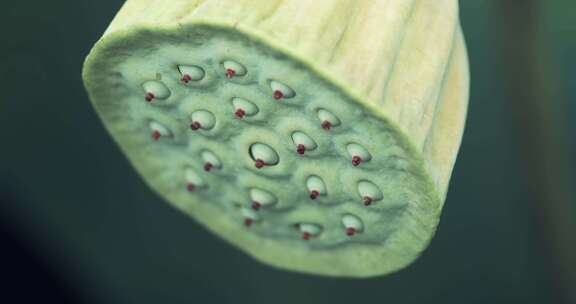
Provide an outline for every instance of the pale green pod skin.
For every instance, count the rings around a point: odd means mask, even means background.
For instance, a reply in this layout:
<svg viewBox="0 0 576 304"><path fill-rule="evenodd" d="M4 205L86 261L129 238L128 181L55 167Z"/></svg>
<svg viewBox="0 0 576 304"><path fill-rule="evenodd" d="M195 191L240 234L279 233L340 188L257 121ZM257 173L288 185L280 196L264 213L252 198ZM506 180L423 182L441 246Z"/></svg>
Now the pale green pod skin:
<svg viewBox="0 0 576 304"><path fill-rule="evenodd" d="M128 0L85 62L83 78L90 97L105 126L150 187L171 203L218 235L259 260L282 269L329 276L368 277L394 272L413 262L428 245L436 229L463 132L468 100L469 77L466 50L459 23L457 0ZM314 144L314 150L297 153L293 135L302 131ZM260 156L277 162L257 169L251 149L258 142L274 150L259 150ZM202 116L198 119L211 122L210 128L190 130L191 114L211 112L215 121ZM274 196L255 195L271 202L256 210L252 208L254 193L251 189L260 189ZM309 191L311 176L321 178L311 183L322 188L322 194L312 201ZM249 114L240 119L233 114L242 103L250 106ZM351 153L369 153L369 159L352 165ZM218 160L218 168L208 171L203 170L207 159ZM146 90L158 90L161 98L145 101ZM193 67L189 81L183 82L183 67ZM324 129L320 118L336 120L329 130ZM162 129L157 140L151 139L151 125ZM231 66L243 72L231 77L226 74ZM346 225L358 230L352 237L345 233ZM365 204L365 194L378 196L369 204ZM191 181L201 181L201 187L186 187ZM297 140L310 144L308 138L297 136ZM281 91L283 97L276 100L274 91ZM237 97L250 103L233 102Z"/></svg>

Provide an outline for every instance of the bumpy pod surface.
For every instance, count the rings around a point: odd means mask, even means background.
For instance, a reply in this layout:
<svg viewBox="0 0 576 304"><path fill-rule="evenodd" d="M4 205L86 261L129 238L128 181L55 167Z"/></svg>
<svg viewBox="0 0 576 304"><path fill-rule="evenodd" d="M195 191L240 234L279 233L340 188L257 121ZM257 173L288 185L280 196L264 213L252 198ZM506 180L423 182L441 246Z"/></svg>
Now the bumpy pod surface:
<svg viewBox="0 0 576 304"><path fill-rule="evenodd" d="M128 0L88 57L82 74L90 97L102 121L142 177L161 196L223 238L259 260L283 269L333 276L364 277L391 273L413 262L428 245L436 229L464 127L468 97L468 63L458 17L457 0Z"/></svg>

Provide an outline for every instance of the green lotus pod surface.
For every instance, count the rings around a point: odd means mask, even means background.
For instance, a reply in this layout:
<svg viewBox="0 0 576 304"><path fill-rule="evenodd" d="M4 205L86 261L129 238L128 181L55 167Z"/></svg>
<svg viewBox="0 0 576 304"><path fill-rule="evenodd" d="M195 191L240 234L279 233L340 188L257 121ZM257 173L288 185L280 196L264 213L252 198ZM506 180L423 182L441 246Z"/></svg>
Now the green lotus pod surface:
<svg viewBox="0 0 576 304"><path fill-rule="evenodd" d="M414 261L428 245L436 229L463 131L468 99L468 63L455 0L128 0L86 59L83 76L87 91L106 128L150 187L167 200L218 235L259 260L283 269L330 276L361 277L380 275L399 270Z"/></svg>

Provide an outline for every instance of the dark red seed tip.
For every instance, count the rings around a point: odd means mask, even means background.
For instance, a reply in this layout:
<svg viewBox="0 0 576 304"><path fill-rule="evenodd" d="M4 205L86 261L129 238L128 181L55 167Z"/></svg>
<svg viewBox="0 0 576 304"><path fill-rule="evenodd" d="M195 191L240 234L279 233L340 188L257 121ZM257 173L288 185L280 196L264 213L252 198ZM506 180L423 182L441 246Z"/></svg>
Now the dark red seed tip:
<svg viewBox="0 0 576 304"><path fill-rule="evenodd" d="M260 209L262 205L258 202L254 201L251 206L252 208L252 209L256 210L256 211Z"/></svg>
<svg viewBox="0 0 576 304"><path fill-rule="evenodd" d="M368 206L372 204L373 200L371 197L367 196L364 196L366 197L362 197L364 198L362 199L365 206Z"/></svg>
<svg viewBox="0 0 576 304"><path fill-rule="evenodd" d="M324 121L321 123L321 127L326 130L330 130L332 128L332 124L328 121L324 120L326 121Z"/></svg>
<svg viewBox="0 0 576 304"><path fill-rule="evenodd" d="M200 129L201 128L201 124L198 122L193 122L190 126L191 129L195 131L196 130Z"/></svg>
<svg viewBox="0 0 576 304"><path fill-rule="evenodd" d="M152 133L152 139L155 141L159 140L161 136L161 133L159 131L155 130Z"/></svg>
<svg viewBox="0 0 576 304"><path fill-rule="evenodd" d="M313 191L310 191L309 195L310 199L314 200L315 199L321 194L316 190L311 190Z"/></svg>
<svg viewBox="0 0 576 304"><path fill-rule="evenodd" d="M301 155L304 155L306 148L303 144L298 144L297 147L297 153Z"/></svg>
<svg viewBox="0 0 576 304"><path fill-rule="evenodd" d="M362 162L362 158L358 156L353 156L352 158L352 162L353 166L358 166Z"/></svg>
<svg viewBox="0 0 576 304"><path fill-rule="evenodd" d="M185 83L187 83L192 80L191 76L187 74L183 75L183 76L181 80Z"/></svg>
<svg viewBox="0 0 576 304"><path fill-rule="evenodd" d="M303 240L309 240L311 236L312 235L308 232L303 232L302 237Z"/></svg>
<svg viewBox="0 0 576 304"><path fill-rule="evenodd" d="M253 223L254 222L253 219L247 218L244 219L244 224L246 227L250 227Z"/></svg>
<svg viewBox="0 0 576 304"><path fill-rule="evenodd" d="M240 108L235 111L235 116L241 119L246 115L246 112L242 109Z"/></svg>
<svg viewBox="0 0 576 304"><path fill-rule="evenodd" d="M186 187L189 192L194 192L196 189L195 185L192 183L187 183Z"/></svg>
<svg viewBox="0 0 576 304"><path fill-rule="evenodd" d="M259 169L263 168L265 165L264 161L260 159L256 159L255 162L255 167Z"/></svg>
<svg viewBox="0 0 576 304"><path fill-rule="evenodd" d="M226 76L229 80L230 79L235 76L236 72L235 70L231 69L227 69L226 72Z"/></svg>
<svg viewBox="0 0 576 304"><path fill-rule="evenodd" d="M356 233L356 229L352 227L350 227L346 229L346 235L351 236L355 235Z"/></svg>
<svg viewBox="0 0 576 304"><path fill-rule="evenodd" d="M283 93L281 91L277 90L275 90L273 96L274 99L278 100L284 97Z"/></svg>
<svg viewBox="0 0 576 304"><path fill-rule="evenodd" d="M213 169L213 164L209 162L206 162L204 165L204 170L208 172L211 171L212 167Z"/></svg>
<svg viewBox="0 0 576 304"><path fill-rule="evenodd" d="M155 95L152 93L151 92L147 92L145 95L145 100L148 102L150 102L155 99Z"/></svg>

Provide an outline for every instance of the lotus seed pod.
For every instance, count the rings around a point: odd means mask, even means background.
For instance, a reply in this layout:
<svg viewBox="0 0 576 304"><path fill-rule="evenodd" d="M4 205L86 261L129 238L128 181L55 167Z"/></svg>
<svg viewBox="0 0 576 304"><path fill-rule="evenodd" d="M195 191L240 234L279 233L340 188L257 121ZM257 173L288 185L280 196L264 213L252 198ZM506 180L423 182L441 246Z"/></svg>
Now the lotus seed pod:
<svg viewBox="0 0 576 304"><path fill-rule="evenodd" d="M224 239L260 261L287 270L330 276L367 277L392 273L412 263L428 245L436 231L462 135L467 108L469 78L467 56L459 21L457 0L128 0L86 59L82 75L92 103L107 128L140 175L162 197Z"/></svg>

